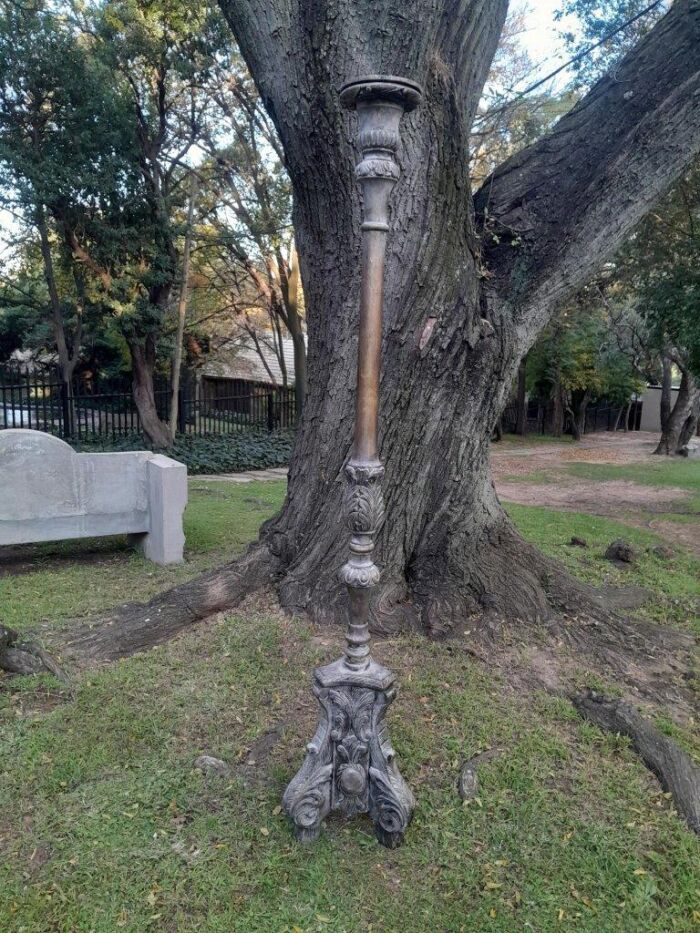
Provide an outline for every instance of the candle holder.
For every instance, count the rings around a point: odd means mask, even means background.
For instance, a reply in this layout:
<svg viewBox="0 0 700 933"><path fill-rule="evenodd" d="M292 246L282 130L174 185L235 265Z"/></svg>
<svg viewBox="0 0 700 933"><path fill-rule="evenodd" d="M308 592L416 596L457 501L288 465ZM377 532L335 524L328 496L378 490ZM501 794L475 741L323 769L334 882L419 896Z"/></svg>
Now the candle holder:
<svg viewBox="0 0 700 933"><path fill-rule="evenodd" d="M420 86L400 77L370 76L347 83L339 92L343 106L358 111L358 142L363 156L355 171L363 193L362 272L354 444L345 471L347 479L344 507L351 536L349 560L339 573L349 593L349 618L344 657L315 671L313 691L321 707L320 723L301 768L286 789L282 803L302 843L317 840L322 821L331 810L339 810L348 816L369 812L379 842L393 849L401 844L416 803L399 771L384 719L386 711L396 695L395 675L377 662L370 655L369 611L372 594L380 580L380 571L373 559L375 540L385 517L380 481L385 470L378 457L378 417L381 352L383 286L387 235L389 231L389 198L401 172L395 156L400 142L399 128L402 115L419 105L422 94Z"/></svg>

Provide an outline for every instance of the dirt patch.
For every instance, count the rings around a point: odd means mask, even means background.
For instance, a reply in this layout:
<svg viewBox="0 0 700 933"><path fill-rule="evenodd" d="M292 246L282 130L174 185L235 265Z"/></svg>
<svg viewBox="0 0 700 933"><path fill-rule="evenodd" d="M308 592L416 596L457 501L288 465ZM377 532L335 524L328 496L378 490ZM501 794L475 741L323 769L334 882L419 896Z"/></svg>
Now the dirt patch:
<svg viewBox="0 0 700 933"><path fill-rule="evenodd" d="M608 464L622 466L629 464L659 464L654 454L658 438L647 432L590 434L579 443L543 443L514 447L508 443L492 446L491 461L497 492L504 501L525 505L538 505L562 511L573 511L606 517L633 526L652 530L670 543L700 555L700 522L677 523L660 517L669 513L689 515L687 504L691 494L683 488L651 486L624 480L596 481L574 478L566 469L570 463ZM533 481L532 475L542 473L543 482Z"/></svg>
<svg viewBox="0 0 700 933"><path fill-rule="evenodd" d="M132 553L133 549L126 545L123 536L115 539L110 539L107 545L104 538L94 544L86 544L81 549L73 548L69 550L49 549L44 545L7 546L0 549L0 578L35 573L44 569L52 569L63 566L82 566L111 564L122 561Z"/></svg>
<svg viewBox="0 0 700 933"><path fill-rule="evenodd" d="M504 500L520 504L545 506L560 510L576 511L605 516L618 515L625 511L642 507L648 512L668 513L670 504L682 502L688 498L688 491L675 487L655 487L618 480L605 482L578 480L574 481L563 479L545 483L516 483L508 481L497 481L497 491Z"/></svg>
<svg viewBox="0 0 700 933"><path fill-rule="evenodd" d="M700 523L686 523L676 522L669 520L653 519L642 524L667 540L679 545L700 556Z"/></svg>

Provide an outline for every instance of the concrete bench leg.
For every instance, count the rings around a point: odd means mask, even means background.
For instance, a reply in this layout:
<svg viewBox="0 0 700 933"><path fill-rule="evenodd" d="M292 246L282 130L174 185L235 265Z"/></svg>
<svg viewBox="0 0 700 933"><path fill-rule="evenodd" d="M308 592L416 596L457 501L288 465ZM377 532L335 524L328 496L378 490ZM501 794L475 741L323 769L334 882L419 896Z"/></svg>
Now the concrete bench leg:
<svg viewBox="0 0 700 933"><path fill-rule="evenodd" d="M183 562L185 537L183 527L183 514L187 501L187 470L185 466L161 455L156 455L147 463L147 474L150 520L150 531L142 537L143 554L146 558L160 565Z"/></svg>

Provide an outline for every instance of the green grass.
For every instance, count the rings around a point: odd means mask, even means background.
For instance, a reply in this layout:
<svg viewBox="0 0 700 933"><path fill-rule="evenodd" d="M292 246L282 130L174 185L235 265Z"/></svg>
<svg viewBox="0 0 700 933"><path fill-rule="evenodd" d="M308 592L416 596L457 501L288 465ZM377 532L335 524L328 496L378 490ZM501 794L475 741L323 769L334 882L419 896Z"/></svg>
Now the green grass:
<svg viewBox="0 0 700 933"><path fill-rule="evenodd" d="M340 650L336 633L320 633L261 604L217 620L150 652L83 675L69 694L49 679L0 679L0 929L3 933L189 931L261 933L387 931L559 931L691 931L700 920L700 847L628 743L584 723L565 700L519 692L454 646L432 644L418 636L380 642L376 653L397 671L403 688L390 717L393 740L419 805L404 848L390 852L376 845L366 821L330 819L318 845L306 850L294 843L278 802L315 726L316 711L309 687L311 669ZM85 565L85 544L40 549L30 573L0 580L2 612L11 600L15 623L39 631L131 598L138 599L239 552L283 498L283 482L237 486L193 480L187 517L188 564L178 570L155 569L134 555L99 544L97 563ZM659 539L604 519L512 505L508 508L526 537L597 583L621 573L599 557L603 546L623 532L640 547ZM690 599L692 564L646 557L621 579L659 586L658 611L672 599ZM455 793L460 762L489 747L494 754L480 766L479 798L465 807ZM201 752L220 756L234 768L230 781L204 777L191 764ZM573 533L590 540L587 552L565 546ZM683 735L671 720L659 722L665 732Z"/></svg>
<svg viewBox="0 0 700 933"><path fill-rule="evenodd" d="M691 493L691 499L683 503L688 511L695 514L695 519L700 520L700 464L691 460L676 458L659 458L658 462L620 465L584 463L570 463L566 465L566 472L578 478L599 481L623 480L651 486L676 487L686 490Z"/></svg>
<svg viewBox="0 0 700 933"><path fill-rule="evenodd" d="M506 509L526 539L563 563L574 574L594 585L635 585L650 590L651 598L639 613L660 623L694 627L700 634L700 560L680 548L675 548L675 556L667 560L656 556L648 550L663 541L651 532L605 518L580 513L560 512L542 507L507 504ZM639 556L634 565L619 568L603 557L609 543L623 537L637 549ZM586 549L569 546L572 535L583 539L590 545Z"/></svg>
<svg viewBox="0 0 700 933"><path fill-rule="evenodd" d="M501 482L514 483L521 483L542 485L546 485L551 482L554 474L548 470L538 470L530 473L522 474L505 474L500 476Z"/></svg>
<svg viewBox="0 0 700 933"><path fill-rule="evenodd" d="M539 445L547 445L551 444L564 445L574 444L573 436L569 435L563 435L559 437L531 433L523 437L512 434L504 434L501 442L493 442L494 449L498 449L501 444L508 447L529 447Z"/></svg>
<svg viewBox="0 0 700 933"><path fill-rule="evenodd" d="M691 930L697 908L698 845L627 744L580 722L568 705L544 696L514 697L499 680L483 673L467 656L408 638L380 645L381 657L395 666L405 687L392 718L393 739L401 752L403 770L417 794L420 805L404 848L391 853L378 847L365 820L331 820L318 845L308 850L297 847L279 810L280 795L308 739L314 716L307 683L311 667L338 649L315 646L305 625L250 611L205 628L163 648L85 677L72 699L49 711L37 710L22 691L6 697L0 758L0 792L5 803L0 820L0 919L6 931L208 930L213 931L510 930ZM497 753L481 767L479 800L463 807L454 789L460 761L490 745ZM206 779L191 767L200 752L218 755L235 766L231 781ZM258 740L275 729L280 733L270 752L248 765Z"/></svg>

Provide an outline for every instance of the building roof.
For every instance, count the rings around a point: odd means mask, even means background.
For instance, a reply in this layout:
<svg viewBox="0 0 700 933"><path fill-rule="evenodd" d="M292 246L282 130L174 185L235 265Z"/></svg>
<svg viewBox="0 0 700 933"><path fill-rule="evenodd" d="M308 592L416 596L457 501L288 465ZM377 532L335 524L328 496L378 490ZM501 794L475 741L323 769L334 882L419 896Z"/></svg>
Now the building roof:
<svg viewBox="0 0 700 933"><path fill-rule="evenodd" d="M266 384L283 385L283 376L278 358L267 340L260 339L259 344L267 365L267 369L254 343L247 334L229 343L209 359L202 369L202 375L215 378L238 379ZM295 381L294 350L292 338L282 338L283 353L287 374L287 385L292 386Z"/></svg>

